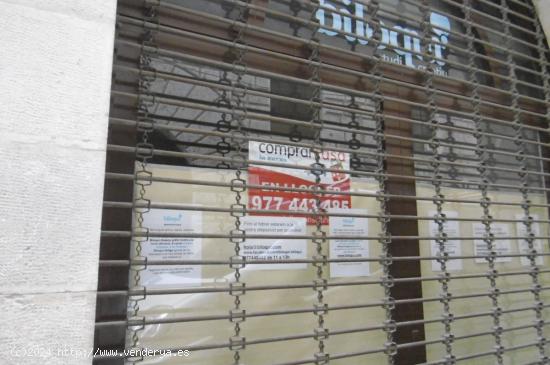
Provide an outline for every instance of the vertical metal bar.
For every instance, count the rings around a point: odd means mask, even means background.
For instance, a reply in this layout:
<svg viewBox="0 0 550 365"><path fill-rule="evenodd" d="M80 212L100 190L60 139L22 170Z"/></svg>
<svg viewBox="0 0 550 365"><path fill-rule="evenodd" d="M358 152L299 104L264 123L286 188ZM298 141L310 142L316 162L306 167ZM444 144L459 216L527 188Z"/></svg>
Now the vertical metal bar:
<svg viewBox="0 0 550 365"><path fill-rule="evenodd" d="M319 4L315 3L311 10L310 21L314 23L310 34L308 65L310 88L310 105L309 109L310 117L309 123L313 135L310 148L314 155L315 159L311 172L315 177L315 205L314 210L316 214L313 218L315 222L315 228L313 242L315 249L313 265L316 271L316 279L314 279L314 289L317 293L316 302L314 306L314 314L317 318L317 327L314 331L315 339L319 348L314 355L316 365L330 364L330 355L325 352L325 342L328 338L328 330L325 326L325 317L328 313L327 309L328 305L324 301L324 293L327 289L327 281L324 269L327 265L327 256L326 252L328 240L326 238L326 233L321 225L326 224L322 215L321 205L323 193L318 192L322 190L321 181L321 176L324 172L325 166L320 163L320 156L324 149L321 139L321 134L323 122L321 118L322 102L322 81L321 77L322 61L320 53L319 32L320 25L316 15L319 10Z"/></svg>
<svg viewBox="0 0 550 365"><path fill-rule="evenodd" d="M419 240L399 240L391 236L418 236L418 222L394 218L388 221L386 236L388 246L386 255L390 258L385 264L391 263L386 285L390 287L390 295L386 295L385 299L391 310L391 321L399 322L420 320L424 318L422 303L415 302L391 305L395 300L422 298L422 282L406 283L401 282L395 283L392 278L421 277L421 266L420 261L392 261L391 257L410 256L419 256L420 252ZM412 124L393 118L382 119L377 127L383 128L385 152L391 155L413 157L413 144L409 141L386 137L386 135L396 135L406 137L412 137ZM392 334L391 342L399 344L421 341L425 340L424 324L399 327ZM426 362L426 350L424 346L398 348L393 357L394 363L401 365ZM416 189L414 180L410 180L384 176L385 184L385 191L389 194L405 196L416 196ZM417 216L417 205L416 200L392 197L386 201L386 212L390 215L406 215ZM390 175L399 176L415 176L415 167L412 160L388 157L385 161L384 172ZM373 17L373 37L375 50L374 55L381 63L378 47L382 36L380 17L377 11L380 5L378 1L370 1L369 12L379 16ZM377 114L383 117L386 109L392 110L394 115L398 110L402 117L409 118L412 110L405 105L395 101L387 100L383 99ZM391 344L385 348L387 353L392 348ZM382 72L377 77L382 78Z"/></svg>
<svg viewBox="0 0 550 365"><path fill-rule="evenodd" d="M479 90L478 89L479 83L477 75L475 40L472 23L472 0L466 0L463 6L463 10L465 17L466 33L469 55L469 65L468 78L472 85L471 96L473 107L473 120L475 124L476 150L476 154L479 160L478 169L480 176L479 188L481 193L481 201L480 205L483 211L483 215L481 220L485 228L484 238L483 240L487 247L488 255L486 258L489 269L487 273L487 277L490 283L491 291L490 297L492 304L493 328L493 334L495 342L495 353L497 365L503 364L503 352L504 348L501 337L503 330L500 322L501 312L499 305L499 290L496 283L498 276L498 272L495 266L496 254L494 246L494 237L491 226L492 222L491 207L491 202L488 192L488 186L490 182L490 176L487 167L490 157L486 150L487 140L482 137L485 130L481 115Z"/></svg>
<svg viewBox="0 0 550 365"><path fill-rule="evenodd" d="M387 361L389 365L393 365L398 352L397 343L395 342L394 335L397 330L396 322L393 317L393 312L395 309L395 300L392 295L392 289L395 283L391 274L392 263L390 249L392 242L389 226L390 220L388 217L388 204L386 180L386 160L385 156L386 148L384 132L385 128L383 114L383 97L380 86L382 75L380 68L381 58L379 48L382 37L382 32L378 12L380 5L377 0L372 0L369 4L369 13L374 21L373 24L374 29L372 38L373 56L375 60L370 71L374 76L373 98L377 153L376 179L378 183L377 198L379 205L379 212L380 216L378 219L380 225L379 242L381 249L381 253L380 262L382 266L382 286L384 290L384 308L385 312L384 331L386 333L385 352L387 356Z"/></svg>
<svg viewBox="0 0 550 365"><path fill-rule="evenodd" d="M545 103L546 111L545 116L542 122L544 126L548 126L550 122L550 75L548 71L549 64L546 53L541 50L548 48L544 30L541 23L540 14L537 14L534 7L530 9L530 14L534 21L536 33L537 44L539 48L538 52L539 58L539 64L543 88L543 98ZM540 139L546 142L550 141L550 134L548 133L539 133ZM550 148L540 148L540 154L547 157L550 153ZM547 172L550 170L550 164L544 161L540 161L544 171ZM550 178L546 177L544 179L544 187L547 187L550 181ZM539 346L541 345L540 332L537 327L537 334L539 337ZM547 202L550 202L550 194L545 193ZM548 356L545 353L542 358L549 362ZM542 328L543 325L539 320L539 324ZM550 208L546 211L550 212Z"/></svg>
<svg viewBox="0 0 550 365"><path fill-rule="evenodd" d="M521 116L519 101L520 94L517 85L517 77L514 58L511 52L507 52L507 59L510 81L510 90L512 94L511 106L513 110L513 117L515 136L515 142L517 150L517 160L521 165L518 171L518 175L521 181L522 206L524 215L524 223L526 231L526 240L530 254L528 257L531 269L532 291L535 303L535 315L536 321L535 326L537 337L539 354L541 363L548 363L548 358L545 353L545 345L546 341L543 330L543 309L544 303L541 296L541 286L539 282L539 272L536 261L537 259L537 251L535 245L533 226L533 218L530 211L529 186L529 180L527 160L524 156L528 153L525 142L524 128ZM503 33L505 37L506 48L511 51L513 47L510 27L511 19L509 13L509 6L507 0L501 0L500 4L502 8L503 29Z"/></svg>
<svg viewBox="0 0 550 365"><path fill-rule="evenodd" d="M438 107L435 101L435 88L433 80L434 76L434 58L432 42L432 37L433 31L431 23L431 9L429 0L423 0L421 7L423 19L422 20L422 27L423 35L422 40L424 51L424 64L426 72L425 79L426 94L428 99L426 120L430 125L431 135L429 144L432 154L432 161L431 166L433 173L434 198L433 202L436 207L437 212L434 220L437 225L437 239L435 240L438 246L438 253L441 272L440 279L441 288L440 295L443 308L442 320L444 327L443 341L446 353L445 358L446 364L455 364L455 358L452 347L453 341L453 335L451 325L453 321L453 316L450 307L451 294L449 288L449 283L451 279L451 275L447 270L447 266L449 262L448 245L447 233L445 231L445 226L447 222L446 215L444 211L444 201L445 197L442 191L442 183L443 173L441 170L441 160L445 158L441 150L440 140L438 136L439 124L437 113Z"/></svg>
<svg viewBox="0 0 550 365"><path fill-rule="evenodd" d="M235 170L235 175L231 182L231 190L234 194L235 201L231 206L232 210L230 214L234 219L234 228L231 232L230 242L234 245L234 254L230 258L230 267L234 272L234 281L230 283L230 294L234 300L233 307L230 311L230 321L233 325L233 336L229 337L230 349L233 353L233 365L241 365L241 352L245 350L246 339L241 332L241 325L246 319L246 311L241 306L241 297L245 295L246 284L241 281L241 271L245 266L245 259L241 254L241 244L246 241L242 237L245 233L242 227L241 218L245 216L246 208L242 201L246 183L242 176L246 168L247 157L245 153L246 133L244 129L247 117L247 87L244 80L246 73L246 53L247 47L241 47L246 41L248 18L247 9L241 5L231 4L227 9L227 18L236 10L233 29L234 35L233 46L227 57L232 61L230 103L231 113L228 127L230 127L230 150L234 151L231 157L230 167ZM235 26L237 22L245 23L244 27Z"/></svg>
<svg viewBox="0 0 550 365"><path fill-rule="evenodd" d="M132 216L135 220L133 231L144 235L142 236L132 236L133 259L146 261L146 257L142 253L142 246L147 243L149 230L144 221L144 215L150 211L150 201L147 197L147 189L152 183L152 174L148 167L149 162L153 157L154 147L150 140L150 134L154 129L154 120L149 117L154 105L150 98L152 94L151 87L155 77L145 76L142 72L152 70L151 64L152 60L151 55L146 51L146 47L154 46L156 31L148 29L143 32L142 44L139 61L139 69L137 115L138 124L137 131L141 138L136 144L136 152L135 156L136 164L135 174L136 178L136 191ZM143 330L145 318L140 312L140 303L146 299L146 293L142 296L128 297L128 303L129 311L127 319L141 324L128 327L127 336L127 347L137 351L135 355L127 358L126 362L133 364L140 362L144 359L140 341L140 334ZM131 289L146 292L145 287L142 282L141 273L147 268L147 264L138 266L132 266L131 270L132 276ZM158 22L158 10L156 5L146 5L144 9L144 18L151 22Z"/></svg>

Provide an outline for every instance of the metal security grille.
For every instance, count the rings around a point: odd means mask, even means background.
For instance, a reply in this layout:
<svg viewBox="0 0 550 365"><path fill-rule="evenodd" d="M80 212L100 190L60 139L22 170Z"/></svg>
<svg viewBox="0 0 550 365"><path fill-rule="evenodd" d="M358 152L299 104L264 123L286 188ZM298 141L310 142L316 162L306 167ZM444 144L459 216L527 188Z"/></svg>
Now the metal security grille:
<svg viewBox="0 0 550 365"><path fill-rule="evenodd" d="M548 168L550 86L547 42L531 1L514 0L202 0L119 0L106 176L96 330L96 364L385 364L550 364L547 335L550 302Z"/></svg>

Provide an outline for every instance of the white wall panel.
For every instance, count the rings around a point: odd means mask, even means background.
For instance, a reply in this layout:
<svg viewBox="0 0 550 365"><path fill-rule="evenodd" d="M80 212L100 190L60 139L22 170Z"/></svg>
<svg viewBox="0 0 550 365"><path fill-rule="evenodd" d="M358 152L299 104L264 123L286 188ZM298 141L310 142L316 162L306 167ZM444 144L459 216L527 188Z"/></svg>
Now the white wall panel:
<svg viewBox="0 0 550 365"><path fill-rule="evenodd" d="M0 35L0 80L1 139L0 148L0 286L0 317L3 325L0 331L0 364L91 364L90 357L75 358L55 351L62 345L75 351L92 350L93 338L101 214L113 47L116 0L80 1L61 1L0 0L2 31ZM39 359L23 351L34 348L53 352L51 356Z"/></svg>

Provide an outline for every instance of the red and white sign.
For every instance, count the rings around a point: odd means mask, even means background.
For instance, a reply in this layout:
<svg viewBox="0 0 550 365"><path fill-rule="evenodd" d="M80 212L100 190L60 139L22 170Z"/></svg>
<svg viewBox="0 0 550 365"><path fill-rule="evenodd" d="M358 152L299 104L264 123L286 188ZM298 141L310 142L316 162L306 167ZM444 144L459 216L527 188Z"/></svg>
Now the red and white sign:
<svg viewBox="0 0 550 365"><path fill-rule="evenodd" d="M250 188L248 194L248 207L252 209L269 210L303 211L301 212L315 211L317 199L314 193L267 189L269 187L308 189L314 189L316 182L316 177L308 168L316 163L315 154L308 148L261 142L249 141L249 160L283 165L284 166L249 165L248 183L265 186L266 189L254 188ZM321 189L328 192L320 196L320 209L324 211L331 209L351 209L351 195L333 194L329 192L350 192L350 174L334 170L349 170L349 154L335 151L323 151L318 162L331 171L325 171L320 177L320 185ZM307 221L309 225L316 223L314 218L309 216ZM290 213L282 216L304 216ZM324 219L322 224L328 224L328 219ZM265 215L282 215L274 214L261 214Z"/></svg>

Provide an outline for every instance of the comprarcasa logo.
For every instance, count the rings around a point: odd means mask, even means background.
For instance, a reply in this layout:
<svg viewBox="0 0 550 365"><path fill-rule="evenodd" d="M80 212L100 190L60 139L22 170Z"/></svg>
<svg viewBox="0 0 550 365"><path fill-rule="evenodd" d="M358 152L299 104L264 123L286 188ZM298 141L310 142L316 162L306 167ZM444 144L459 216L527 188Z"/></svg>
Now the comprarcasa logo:
<svg viewBox="0 0 550 365"><path fill-rule="evenodd" d="M367 45L374 34L374 27L366 21L367 15L367 10L364 4L354 2L350 0L341 0L337 2L326 0L319 1L321 7L316 13L316 17L321 26L318 32L331 37L341 34L350 43L356 42L362 45ZM416 53L422 53L422 31L411 27L404 27L399 25L387 26L384 21L380 19L381 40L378 49L386 51L382 54L383 61L401 64L420 69L425 68L423 56ZM428 45L434 57L430 62L436 65L435 74L447 75L444 70L446 54L446 46L448 42L450 27L450 21L448 17L432 11L430 17L433 33L431 38L433 42ZM350 16L342 15L347 12Z"/></svg>
<svg viewBox="0 0 550 365"><path fill-rule="evenodd" d="M300 147L285 145L270 143L262 143L264 142L258 144L258 151L264 155L273 155L282 156L288 159L315 159L315 154L309 147ZM341 162L346 161L347 157L346 153L328 150L324 150L318 153L320 160L329 161L339 161Z"/></svg>

